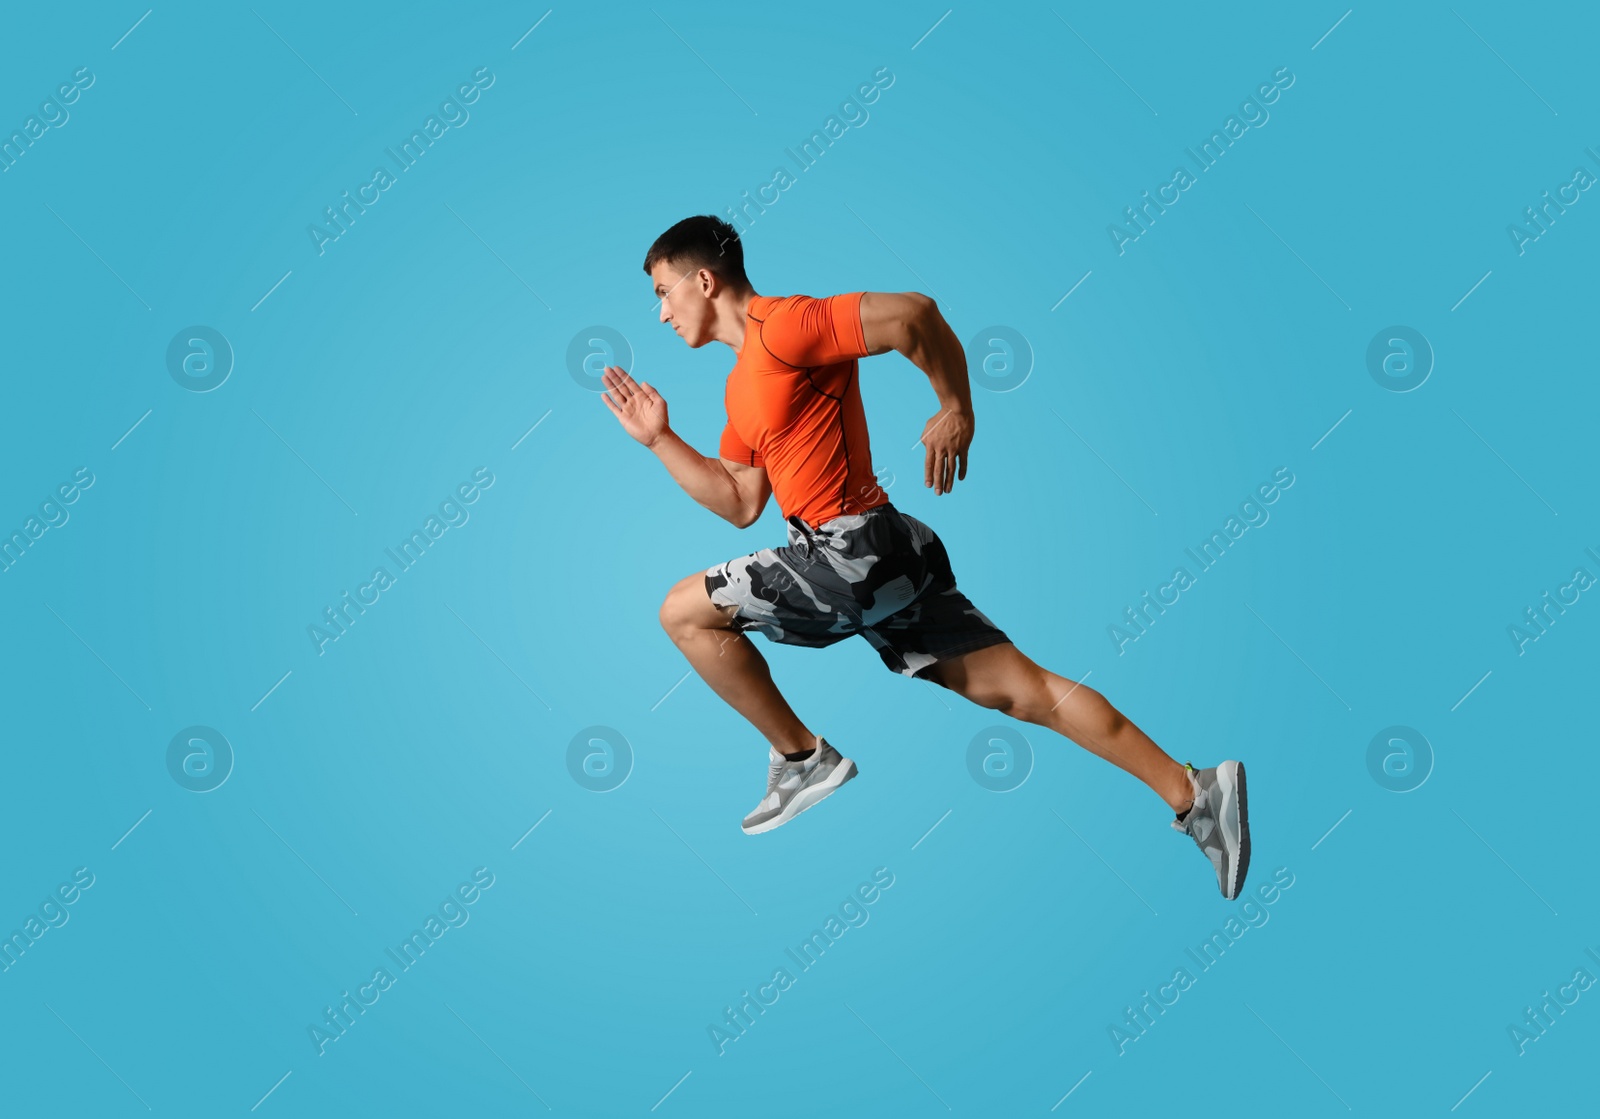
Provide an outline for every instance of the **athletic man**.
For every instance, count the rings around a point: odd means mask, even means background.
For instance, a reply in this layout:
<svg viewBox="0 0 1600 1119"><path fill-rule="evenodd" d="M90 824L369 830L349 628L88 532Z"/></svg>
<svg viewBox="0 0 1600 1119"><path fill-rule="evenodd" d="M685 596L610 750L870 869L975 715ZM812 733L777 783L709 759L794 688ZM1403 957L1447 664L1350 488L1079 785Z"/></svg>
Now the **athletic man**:
<svg viewBox="0 0 1600 1119"><path fill-rule="evenodd" d="M1098 693L1039 667L957 589L945 548L931 528L893 506L874 478L857 372L859 358L897 350L927 375L941 407L924 427L925 485L941 496L966 474L974 420L963 349L932 299L922 294L859 292L825 298L760 296L746 278L741 241L732 227L714 216L697 216L672 225L649 249L643 265L661 302L659 315L693 348L721 341L738 355L725 387L727 418L716 459L697 453L670 428L666 403L656 389L617 367L606 367L602 400L628 434L655 452L677 483L701 505L741 528L755 523L771 494L788 522L787 545L754 552L687 576L671 589L660 610L660 622L705 682L770 742L767 794L742 822L745 833L760 833L784 824L855 776L857 767L800 719L775 686L764 657L743 634L754 629L774 642L820 648L860 633L896 673L929 679L984 707L1052 729L1143 780L1177 814L1172 826L1193 838L1213 864L1222 894L1232 900L1243 885L1250 857L1244 766L1233 760L1205 770L1178 764Z"/></svg>

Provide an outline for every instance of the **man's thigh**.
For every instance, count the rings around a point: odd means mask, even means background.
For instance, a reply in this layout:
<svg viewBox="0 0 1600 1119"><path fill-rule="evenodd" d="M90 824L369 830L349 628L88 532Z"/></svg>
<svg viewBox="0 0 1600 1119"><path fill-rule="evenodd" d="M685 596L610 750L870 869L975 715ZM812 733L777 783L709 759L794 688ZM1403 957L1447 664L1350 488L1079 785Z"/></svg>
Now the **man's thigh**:
<svg viewBox="0 0 1600 1119"><path fill-rule="evenodd" d="M972 603L957 586L944 543L932 529L912 516L900 514L903 531L895 534L896 563L911 563L914 552L916 563L911 569L920 590L915 600L866 628L863 634L890 670L905 676L932 678L949 686L940 676L958 671L955 667L935 674L940 665L968 654L1000 646L1013 649L1005 632ZM986 666L1005 654L996 652L969 662Z"/></svg>
<svg viewBox="0 0 1600 1119"><path fill-rule="evenodd" d="M712 605L732 607L731 626L741 632L757 631L776 643L822 648L840 641L861 629L859 612L849 588L811 545L791 545L780 548L768 548L718 564L703 573L704 586Z"/></svg>
<svg viewBox="0 0 1600 1119"><path fill-rule="evenodd" d="M925 594L911 605L862 632L887 667L898 674L931 679L964 695L962 688L951 681L963 680L970 671L989 675L994 666L1011 662L1006 650L1016 653L1006 633L977 608L955 585Z"/></svg>

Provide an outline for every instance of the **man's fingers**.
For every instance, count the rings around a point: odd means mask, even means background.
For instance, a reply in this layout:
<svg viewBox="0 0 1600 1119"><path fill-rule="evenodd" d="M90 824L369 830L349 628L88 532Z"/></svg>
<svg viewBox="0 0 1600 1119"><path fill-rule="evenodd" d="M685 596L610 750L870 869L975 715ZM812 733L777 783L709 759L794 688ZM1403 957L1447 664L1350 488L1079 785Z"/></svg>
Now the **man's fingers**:
<svg viewBox="0 0 1600 1119"><path fill-rule="evenodd" d="M602 380L616 396L619 402L626 402L639 388L631 377L621 367L608 366Z"/></svg>
<svg viewBox="0 0 1600 1119"><path fill-rule="evenodd" d="M933 486L933 470L935 451L930 447L926 449L925 462L925 473L924 482L925 488Z"/></svg>

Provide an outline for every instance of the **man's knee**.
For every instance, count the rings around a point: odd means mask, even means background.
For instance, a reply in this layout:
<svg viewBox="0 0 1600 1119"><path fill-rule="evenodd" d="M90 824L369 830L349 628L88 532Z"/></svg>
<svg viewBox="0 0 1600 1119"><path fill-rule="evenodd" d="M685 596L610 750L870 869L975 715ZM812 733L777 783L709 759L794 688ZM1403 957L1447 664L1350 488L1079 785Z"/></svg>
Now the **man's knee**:
<svg viewBox="0 0 1600 1119"><path fill-rule="evenodd" d="M1023 722L1040 723L1049 717L1053 701L1047 685L1050 674L1029 660L1001 677L977 681L968 681L963 693L967 699L983 707L994 710Z"/></svg>
<svg viewBox="0 0 1600 1119"><path fill-rule="evenodd" d="M665 597L659 609L658 618L663 629L670 634L677 632L692 625L695 612L686 592L693 589L685 582L680 582L673 587Z"/></svg>
<svg viewBox="0 0 1600 1119"><path fill-rule="evenodd" d="M1037 690L1029 691L1016 686L1011 686L987 695L981 704L1023 722L1038 723L1048 705L1041 703Z"/></svg>
<svg viewBox="0 0 1600 1119"><path fill-rule="evenodd" d="M979 706L1012 715L1017 706L1015 690L1008 685L992 684L966 679L952 680L930 672L931 678L956 692L969 701Z"/></svg>
<svg viewBox="0 0 1600 1119"><path fill-rule="evenodd" d="M974 652L960 654L937 662L924 671L925 677L958 694L974 704L1018 717L1015 713L1026 703L1026 684L1038 668L1011 645L985 646Z"/></svg>
<svg viewBox="0 0 1600 1119"><path fill-rule="evenodd" d="M671 633L681 625L683 612L681 601L680 584L675 584L668 592L664 598L658 610L658 621L664 630Z"/></svg>
<svg viewBox="0 0 1600 1119"><path fill-rule="evenodd" d="M701 573L684 578L669 591L660 608L658 615L662 628L671 634L697 628L728 628L734 607L723 607L713 603L705 586L704 575Z"/></svg>

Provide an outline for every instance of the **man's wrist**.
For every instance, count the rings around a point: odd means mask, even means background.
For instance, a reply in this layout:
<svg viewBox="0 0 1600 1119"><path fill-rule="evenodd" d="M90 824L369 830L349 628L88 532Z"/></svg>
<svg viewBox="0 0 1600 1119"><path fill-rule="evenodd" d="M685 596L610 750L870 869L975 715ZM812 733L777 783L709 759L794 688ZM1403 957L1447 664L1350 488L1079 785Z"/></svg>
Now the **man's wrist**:
<svg viewBox="0 0 1600 1119"><path fill-rule="evenodd" d="M670 427L664 426L660 433L652 440L644 444L649 449L653 451L658 451L662 447L669 437L675 437L675 434Z"/></svg>

